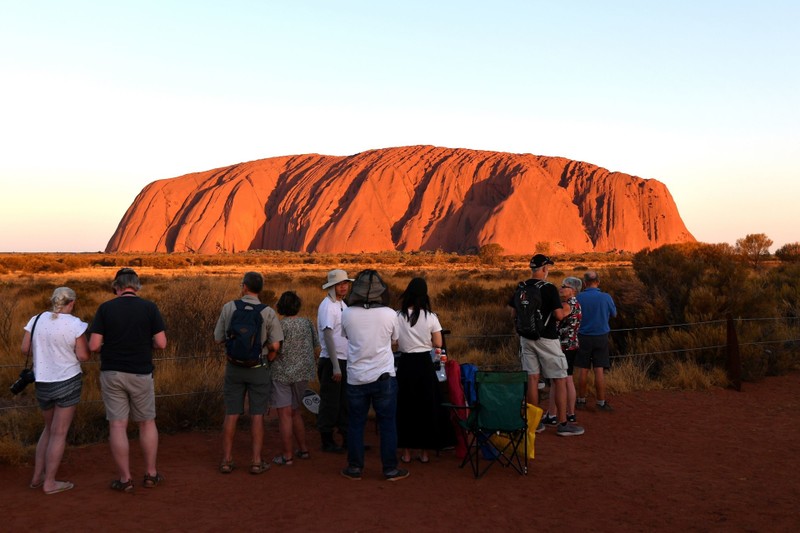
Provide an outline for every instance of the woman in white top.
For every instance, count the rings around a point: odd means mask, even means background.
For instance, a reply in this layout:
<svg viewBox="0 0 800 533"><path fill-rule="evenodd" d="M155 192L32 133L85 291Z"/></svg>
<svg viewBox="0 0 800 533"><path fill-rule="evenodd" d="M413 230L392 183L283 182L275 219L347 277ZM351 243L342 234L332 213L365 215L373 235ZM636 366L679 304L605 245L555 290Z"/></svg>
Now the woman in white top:
<svg viewBox="0 0 800 533"><path fill-rule="evenodd" d="M430 350L442 347L442 328L436 314L432 312L425 279L413 278L401 296L401 308L398 312L399 322L398 348L401 354L397 361L398 401L397 423L398 429L398 447L402 449L401 461L407 463L411 461L411 449L419 449L418 460L423 463L429 462L428 450L442 448L442 436L440 420L441 400Z"/></svg>
<svg viewBox="0 0 800 533"><path fill-rule="evenodd" d="M67 434L80 399L82 384L80 362L89 360L88 344L84 335L88 324L71 315L76 299L75 291L66 287L58 287L51 297L52 309L30 319L26 326L21 349L24 354L32 350L35 379L36 397L43 414L45 426L36 447L35 466L30 488L41 488L47 495L73 489L73 483L66 481L57 481L55 477L63 455Z"/></svg>

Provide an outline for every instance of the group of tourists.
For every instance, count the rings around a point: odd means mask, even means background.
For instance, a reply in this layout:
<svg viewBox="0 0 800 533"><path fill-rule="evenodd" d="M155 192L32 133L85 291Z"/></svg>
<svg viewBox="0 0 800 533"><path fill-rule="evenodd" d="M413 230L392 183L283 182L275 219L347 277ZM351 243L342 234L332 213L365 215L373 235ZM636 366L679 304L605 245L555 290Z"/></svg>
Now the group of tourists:
<svg viewBox="0 0 800 533"><path fill-rule="evenodd" d="M36 397L45 419L45 427L37 443L34 470L30 485L32 489L42 488L45 494L54 494L73 489L73 483L55 479L64 452L66 437L80 399L82 384L81 362L88 361L90 352L100 352L100 386L109 426L109 445L119 475L110 485L113 490L130 493L134 488L129 459L128 422L132 420L138 424L140 445L145 464L142 487L154 488L165 480L156 467L159 436L155 420L156 415L152 350L165 348L167 342L163 318L155 304L137 296L142 284L134 269L124 268L118 271L111 285L116 297L99 305L90 327L72 314L77 297L74 291L66 287L56 288L51 298L52 308L30 319L25 328L22 346L23 353L33 352L33 368L36 384Z"/></svg>
<svg viewBox="0 0 800 533"><path fill-rule="evenodd" d="M521 293L531 300L530 292L538 293L540 304L537 309L540 325L529 335L525 325L517 325L520 336L520 353L523 370L528 374L527 402L534 405L539 404L539 383L542 376L550 381L548 407L535 431L542 433L547 426L555 427L557 436L580 436L585 429L577 424L576 409L586 409L589 370L594 369L596 401L595 410L610 413L613 409L606 399L604 373L610 367L609 344L609 319L616 316L616 308L611 296L599 289L599 278L595 271L587 271L582 278L568 277L563 280L560 289L546 280L555 261L543 254L535 254L530 261L531 278L521 283L508 303L517 322L522 311L519 302ZM573 378L574 368L578 369L577 386Z"/></svg>
<svg viewBox="0 0 800 533"><path fill-rule="evenodd" d="M322 452L347 454L341 475L352 480L361 480L365 465L364 432L370 407L374 410L380 441L381 475L393 482L410 474L400 463L430 462L430 453L454 444L453 429L444 410L432 355L443 346L442 327L432 308L425 279L413 278L400 296L399 311L391 308L389 290L378 272L367 268L351 279L343 269L330 270L322 289L327 292L318 307L316 326L308 319L298 316L303 302L294 291L286 291L278 299L275 310L258 300L264 284L262 274L247 271L242 278L240 296L223 306L213 334L216 342L225 345L224 411L220 473L229 474L237 467L233 459L234 437L240 415L250 414L251 443L248 473L264 474L272 465L287 466L312 457L300 409L310 381L319 379L318 427ZM109 427L109 445L119 475L109 484L114 491L131 492L135 486L130 468L127 429L130 420L137 422L144 465L143 488L154 488L165 480L157 468L158 437L153 378L153 351L167 347L164 320L156 304L137 296L142 284L133 268L119 269L111 285L115 297L99 306L90 326L71 314L76 301L75 291L61 286L52 293L52 309L31 318L25 327L22 350L33 355L37 399L46 423L37 445L31 488L53 494L72 489L73 483L56 479L68 431L80 398L82 384L80 363L89 360L91 351L100 353L100 385ZM560 289L545 281L553 261L540 253L531 258L532 279L519 285L536 285L541 300L542 332L534 338L519 337L522 367L528 374L528 403L538 404L538 384L541 375L551 381L550 404L537 432L552 424L561 436L582 435L583 429L576 424L575 409L585 406L588 369L594 368L598 410L612 410L605 398L603 370L608 368L608 318L617 314L611 297L597 289L597 273L588 271L583 278L566 277ZM276 409L280 438L280 453L270 461L263 459L264 417L269 407ZM572 380L573 366L579 369L577 384Z"/></svg>

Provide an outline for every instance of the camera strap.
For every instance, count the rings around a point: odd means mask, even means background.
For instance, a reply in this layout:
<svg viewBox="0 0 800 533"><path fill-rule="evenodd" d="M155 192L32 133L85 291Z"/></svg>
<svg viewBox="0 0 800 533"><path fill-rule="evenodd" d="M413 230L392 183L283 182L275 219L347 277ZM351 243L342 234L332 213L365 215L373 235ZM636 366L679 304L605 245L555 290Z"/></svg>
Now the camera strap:
<svg viewBox="0 0 800 533"><path fill-rule="evenodd" d="M29 361L32 354L33 346L33 342L35 329L39 319L44 312L43 312L38 315L34 321L31 331L31 338L28 350L27 349L26 357L25 368L28 368Z"/></svg>

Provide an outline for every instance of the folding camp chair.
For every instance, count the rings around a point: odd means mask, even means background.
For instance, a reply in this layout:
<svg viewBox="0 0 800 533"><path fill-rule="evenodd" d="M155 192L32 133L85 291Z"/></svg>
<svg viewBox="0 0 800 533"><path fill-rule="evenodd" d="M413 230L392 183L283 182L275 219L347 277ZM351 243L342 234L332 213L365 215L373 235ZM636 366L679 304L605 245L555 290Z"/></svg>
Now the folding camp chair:
<svg viewBox="0 0 800 533"><path fill-rule="evenodd" d="M466 408L470 414L459 423L467 439L467 454L460 466L470 463L474 476L479 479L495 462L514 468L521 475L527 474L528 458L527 413L526 402L527 374L523 372L480 372L476 373L476 403ZM481 467L481 458L488 462L485 466ZM452 409L466 409L452 405ZM492 438L496 435L502 438Z"/></svg>

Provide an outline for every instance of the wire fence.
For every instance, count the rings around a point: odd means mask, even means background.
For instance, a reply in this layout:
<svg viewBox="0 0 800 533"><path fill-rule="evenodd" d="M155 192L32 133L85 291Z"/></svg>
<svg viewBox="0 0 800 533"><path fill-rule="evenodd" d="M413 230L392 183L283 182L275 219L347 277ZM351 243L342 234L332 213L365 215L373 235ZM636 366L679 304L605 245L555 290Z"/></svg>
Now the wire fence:
<svg viewBox="0 0 800 533"><path fill-rule="evenodd" d="M690 347L627 353L612 353L611 361L638 358L649 358L680 355L711 350L732 350L730 338L730 327L739 330L746 324L771 323L783 323L789 325L792 335L788 337L740 342L736 341L736 351L740 347L778 345L788 346L800 350L800 317L765 317L761 318L744 318L702 321L685 323L611 329L611 338L625 334L630 335L647 332L684 330L703 326L724 328L728 330L728 341L723 344L717 343ZM508 344L511 351L516 344L516 334L466 335L455 335L451 334L446 337L451 344L459 342L471 346L502 341ZM224 361L224 356L219 353L154 357L154 364L166 362L182 362L204 360ZM157 399L173 398L203 395L222 395L221 386L210 389L155 394ZM0 412L22 409L31 409L39 407L32 398L31 403L0 406ZM0 369L22 369L22 364L2 364ZM83 404L103 404L102 400L87 400ZM99 365L99 361L95 359L82 364L87 365Z"/></svg>

